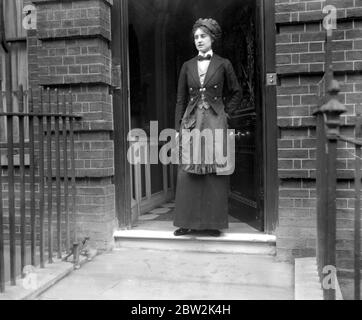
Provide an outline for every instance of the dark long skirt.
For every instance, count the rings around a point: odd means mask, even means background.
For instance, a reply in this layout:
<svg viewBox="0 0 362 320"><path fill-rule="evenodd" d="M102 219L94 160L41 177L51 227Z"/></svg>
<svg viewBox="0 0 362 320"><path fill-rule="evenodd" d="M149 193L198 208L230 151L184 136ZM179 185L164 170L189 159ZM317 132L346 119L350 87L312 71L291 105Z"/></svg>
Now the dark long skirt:
<svg viewBox="0 0 362 320"><path fill-rule="evenodd" d="M229 176L225 176L213 174L200 175L188 173L181 169L178 170L175 209L176 215L173 226L196 230L215 229L224 229L228 228L228 203L229 181Z"/></svg>

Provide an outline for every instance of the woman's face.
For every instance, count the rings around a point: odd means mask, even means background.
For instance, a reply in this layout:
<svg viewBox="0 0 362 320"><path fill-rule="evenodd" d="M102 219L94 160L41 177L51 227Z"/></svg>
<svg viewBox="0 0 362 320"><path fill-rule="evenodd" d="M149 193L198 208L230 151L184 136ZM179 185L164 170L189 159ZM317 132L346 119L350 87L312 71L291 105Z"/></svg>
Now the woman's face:
<svg viewBox="0 0 362 320"><path fill-rule="evenodd" d="M195 45L197 50L202 52L205 53L211 49L212 47L212 38L200 28L199 28L195 31L194 36Z"/></svg>

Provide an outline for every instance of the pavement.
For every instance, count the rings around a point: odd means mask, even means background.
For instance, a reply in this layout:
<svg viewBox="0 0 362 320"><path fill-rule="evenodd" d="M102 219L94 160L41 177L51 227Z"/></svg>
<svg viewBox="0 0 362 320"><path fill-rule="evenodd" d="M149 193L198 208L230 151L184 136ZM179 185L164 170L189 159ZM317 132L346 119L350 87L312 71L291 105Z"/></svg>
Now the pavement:
<svg viewBox="0 0 362 320"><path fill-rule="evenodd" d="M124 248L118 248L98 256L41 294L37 299L44 300L101 300L105 299L114 300L195 300L199 299L242 300L267 300L271 299L294 300L294 265L278 261L272 256L219 253L176 251L166 251L146 249Z"/></svg>

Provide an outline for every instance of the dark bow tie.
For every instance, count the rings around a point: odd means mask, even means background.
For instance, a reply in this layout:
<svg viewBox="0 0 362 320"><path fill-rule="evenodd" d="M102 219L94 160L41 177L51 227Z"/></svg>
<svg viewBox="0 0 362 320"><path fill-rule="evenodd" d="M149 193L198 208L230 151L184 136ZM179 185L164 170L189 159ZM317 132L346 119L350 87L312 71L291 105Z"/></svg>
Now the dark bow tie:
<svg viewBox="0 0 362 320"><path fill-rule="evenodd" d="M209 54L205 56L198 55L198 61L211 60L211 55Z"/></svg>

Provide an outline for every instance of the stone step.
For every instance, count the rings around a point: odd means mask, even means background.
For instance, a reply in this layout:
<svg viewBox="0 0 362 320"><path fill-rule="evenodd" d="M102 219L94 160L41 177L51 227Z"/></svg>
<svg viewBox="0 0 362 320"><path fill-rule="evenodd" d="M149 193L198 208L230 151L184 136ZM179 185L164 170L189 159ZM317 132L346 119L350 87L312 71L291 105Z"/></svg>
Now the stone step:
<svg viewBox="0 0 362 320"><path fill-rule="evenodd" d="M273 235L269 235L261 233L226 233L217 238L204 236L190 235L175 237L172 232L167 231L139 230L119 230L114 233L115 244L117 248L136 248L143 249L162 250L203 252L226 253L236 253L262 255L276 255L276 237Z"/></svg>

